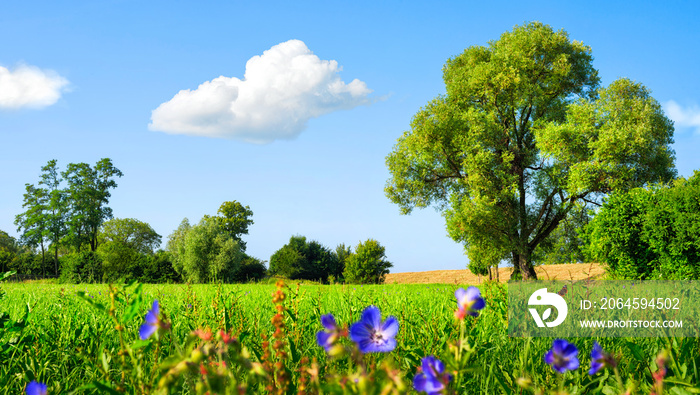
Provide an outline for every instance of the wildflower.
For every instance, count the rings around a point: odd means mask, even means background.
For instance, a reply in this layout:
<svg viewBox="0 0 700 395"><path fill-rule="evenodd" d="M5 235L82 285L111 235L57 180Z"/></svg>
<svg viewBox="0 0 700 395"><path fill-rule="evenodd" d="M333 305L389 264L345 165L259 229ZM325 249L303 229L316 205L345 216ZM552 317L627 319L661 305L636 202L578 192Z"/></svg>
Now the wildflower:
<svg viewBox="0 0 700 395"><path fill-rule="evenodd" d="M591 352L591 367L589 371L589 375L593 375L600 371L603 367L615 367L617 363L613 357L609 354L603 351L602 347L595 341L593 348Z"/></svg>
<svg viewBox="0 0 700 395"><path fill-rule="evenodd" d="M47 385L36 381L31 381L26 387L26 394L29 395L46 395L47 393Z"/></svg>
<svg viewBox="0 0 700 395"><path fill-rule="evenodd" d="M463 319L468 314L476 317L479 313L477 312L485 307L485 303L480 294L480 290L475 287L471 286L466 290L460 288L455 291L455 295L458 305L458 311L454 312L458 318Z"/></svg>
<svg viewBox="0 0 700 395"><path fill-rule="evenodd" d="M158 317L159 313L159 305L157 300L155 300L150 311L146 314L145 319L146 322L140 327L139 332L140 337L143 341L148 338L154 334L160 325Z"/></svg>
<svg viewBox="0 0 700 395"><path fill-rule="evenodd" d="M357 343L359 349L362 353L375 352L391 352L396 346L396 341L394 338L398 332L399 328L399 324L396 318L392 316L388 317L382 324L380 310L374 306L368 306L362 313L361 320L354 324L350 328L350 336L351 340Z"/></svg>
<svg viewBox="0 0 700 395"><path fill-rule="evenodd" d="M563 339L557 339L553 341L552 348L544 355L544 360L547 364L551 365L553 369L559 373L564 373L568 370L576 370L579 366L579 362L577 357L578 351L577 347L573 344Z"/></svg>
<svg viewBox="0 0 700 395"><path fill-rule="evenodd" d="M317 343L321 346L328 352L329 352L337 340L339 336L339 330L335 320L332 314L329 314L321 316L321 322L323 326L326 330L317 332Z"/></svg>
<svg viewBox="0 0 700 395"><path fill-rule="evenodd" d="M445 367L441 361L431 355L422 359L421 364L420 372L416 374L413 381L414 389L419 392L425 392L429 395L438 394L445 389L448 383L452 380L452 375L444 373Z"/></svg>

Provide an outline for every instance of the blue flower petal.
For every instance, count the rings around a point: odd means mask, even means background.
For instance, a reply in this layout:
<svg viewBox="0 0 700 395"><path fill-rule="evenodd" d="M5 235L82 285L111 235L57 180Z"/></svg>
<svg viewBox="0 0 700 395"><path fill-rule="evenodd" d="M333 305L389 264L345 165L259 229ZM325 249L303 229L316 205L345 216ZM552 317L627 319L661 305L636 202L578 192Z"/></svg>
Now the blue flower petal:
<svg viewBox="0 0 700 395"><path fill-rule="evenodd" d="M373 328L379 329L381 324L381 314L379 309L375 306L371 305L363 310L361 321Z"/></svg>
<svg viewBox="0 0 700 395"><path fill-rule="evenodd" d="M349 329L349 336L352 341L358 343L364 340L369 340L370 336L371 338L373 328L366 325L363 321L359 321L359 322L352 324Z"/></svg>
<svg viewBox="0 0 700 395"><path fill-rule="evenodd" d="M399 323L397 319L390 315L381 327L381 331L384 337L389 337L393 338L397 335L399 328Z"/></svg>
<svg viewBox="0 0 700 395"><path fill-rule="evenodd" d="M332 333L324 331L319 331L317 334L317 341L318 345L324 347L327 351L331 348L332 344L331 337Z"/></svg>
<svg viewBox="0 0 700 395"><path fill-rule="evenodd" d="M485 306L485 302L483 298L477 298L474 303L471 307L472 310L480 310L484 308Z"/></svg>
<svg viewBox="0 0 700 395"><path fill-rule="evenodd" d="M32 381L27 385L26 390L26 394L29 395L46 395L47 393L47 385L36 381Z"/></svg>
<svg viewBox="0 0 700 395"><path fill-rule="evenodd" d="M325 328L329 330L335 330L337 329L337 325L333 315L331 314L321 315L321 322L324 327Z"/></svg>
<svg viewBox="0 0 700 395"><path fill-rule="evenodd" d="M457 300L457 303L461 306L466 303L467 299L466 297L467 295L467 291L462 288L460 288L455 291L455 296Z"/></svg>
<svg viewBox="0 0 700 395"><path fill-rule="evenodd" d="M428 376L423 372L419 372L414 378L413 384L416 391L421 392L425 392L430 395L439 394L444 388L444 384L437 378Z"/></svg>

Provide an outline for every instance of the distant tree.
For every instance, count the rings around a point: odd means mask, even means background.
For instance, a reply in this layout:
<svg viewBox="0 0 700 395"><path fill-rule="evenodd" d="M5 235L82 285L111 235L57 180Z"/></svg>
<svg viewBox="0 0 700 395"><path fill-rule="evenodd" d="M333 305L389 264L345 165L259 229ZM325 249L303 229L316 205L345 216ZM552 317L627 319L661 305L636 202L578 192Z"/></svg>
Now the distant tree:
<svg viewBox="0 0 700 395"><path fill-rule="evenodd" d="M15 258L18 252L19 248L15 239L7 233L1 230L0 231L0 275L8 271L10 266L12 262Z"/></svg>
<svg viewBox="0 0 700 395"><path fill-rule="evenodd" d="M135 219L128 218L126 219L112 219L103 224L98 234L98 247L97 251L101 259L103 267L104 280L111 282L120 279L136 279L142 276L144 267L148 265L151 257L161 242L161 236L155 232L149 224Z"/></svg>
<svg viewBox="0 0 700 395"><path fill-rule="evenodd" d="M564 30L555 31L549 26L535 22L514 28L486 46L470 46L462 54L448 60L442 71L447 93L430 102L413 117L410 130L403 134L386 160L391 176L385 189L386 195L406 213L433 205L443 212L449 234L455 241L463 243L470 260L487 259L477 266L488 267L497 257L508 257L514 265L513 277L536 278L532 258L533 252L579 204L599 205L606 194L671 179L675 176L673 142L673 123L664 114L661 106L643 85L626 79L617 80L600 90L598 72L594 68L591 48L571 39Z"/></svg>
<svg viewBox="0 0 700 395"><path fill-rule="evenodd" d="M155 283L159 284L166 283L178 283L182 282L182 278L178 272L174 268L171 255L166 251L158 250L154 255L150 256L150 260L144 268L140 281L146 283Z"/></svg>
<svg viewBox="0 0 700 395"><path fill-rule="evenodd" d="M98 243L97 235L100 227L104 221L112 218L112 209L107 206L111 195L110 190L117 187L115 178L124 175L121 171L113 166L111 159L105 158L97 162L93 170L87 163L69 164L66 170L62 174L67 183L66 196L68 200L70 211L67 223L69 239L78 252L83 245L89 245L91 252L96 251Z"/></svg>
<svg viewBox="0 0 700 395"><path fill-rule="evenodd" d="M393 266L386 258L385 251L385 247L381 246L376 240L368 239L367 241L359 243L354 253L347 258L345 268L344 275L345 281L349 283L372 284L379 284L384 282L385 276L389 273L389 269Z"/></svg>
<svg viewBox="0 0 700 395"><path fill-rule="evenodd" d="M103 277L102 266L102 261L97 253L90 251L83 251L70 254L62 258L61 273L58 281L66 283L97 283L102 282Z"/></svg>
<svg viewBox="0 0 700 395"><path fill-rule="evenodd" d="M26 191L24 195L24 200L23 207L26 211L16 216L15 223L18 227L18 232L21 232L21 242L33 248L38 247L40 248L42 260L41 267L45 269L45 243L48 231L47 193L45 189L36 187L30 184L25 184Z"/></svg>
<svg viewBox="0 0 700 395"><path fill-rule="evenodd" d="M292 236L288 244L284 246L273 254L270 259L270 274L283 276L292 279L303 279L319 281L326 281L329 275L335 275L338 271L339 264L336 255L329 249L316 241L307 242L306 236Z"/></svg>
<svg viewBox="0 0 700 395"><path fill-rule="evenodd" d="M61 180L57 164L55 159L49 161L46 166L42 167L42 172L40 184L46 187L47 194L45 218L46 222L45 226L47 238L51 243L51 247L54 251L54 275L59 276L59 260L58 258L60 242L67 232L66 226L67 204L65 191L60 188Z"/></svg>
<svg viewBox="0 0 700 395"><path fill-rule="evenodd" d="M244 206L240 203L236 201L226 201L219 207L218 212L223 230L229 234L233 239L239 243L244 251L247 245L242 241L241 236L248 234L248 227L254 223L251 218L253 213L249 206Z"/></svg>
<svg viewBox="0 0 700 395"><path fill-rule="evenodd" d="M279 276L293 279L299 278L299 273L301 273L305 264L306 257L303 254L306 238L301 236L292 236L288 244L285 245L275 252L270 258L269 274Z"/></svg>
<svg viewBox="0 0 700 395"><path fill-rule="evenodd" d="M349 246L346 247L344 243L342 243L336 246L335 252L335 256L337 261L337 265L336 269L331 274L336 279L341 280L343 275L347 259L352 253L352 248Z"/></svg>
<svg viewBox="0 0 700 395"><path fill-rule="evenodd" d="M99 243L118 243L123 244L143 254L152 255L156 249L160 246L162 237L148 224L135 219L129 218L123 219L115 218L104 223L100 229L98 236Z"/></svg>
<svg viewBox="0 0 700 395"><path fill-rule="evenodd" d="M184 278L184 266L185 244L185 240L187 233L191 230L192 226L187 218L184 218L181 222L176 230L168 236L168 241L166 247L166 251L171 255L173 266L178 273Z"/></svg>
<svg viewBox="0 0 700 395"><path fill-rule="evenodd" d="M252 257L246 255L239 269L235 274L233 278L235 282L242 282L259 281L263 279L267 274L267 270L265 266L265 262L259 259Z"/></svg>
<svg viewBox="0 0 700 395"><path fill-rule="evenodd" d="M188 221L184 220L174 234L169 237L168 248L174 258L174 267L181 275L185 281L196 283L205 283L215 281L232 282L235 275L246 256L237 240L234 240L229 233L224 231L216 217L205 216L197 225L190 227Z"/></svg>

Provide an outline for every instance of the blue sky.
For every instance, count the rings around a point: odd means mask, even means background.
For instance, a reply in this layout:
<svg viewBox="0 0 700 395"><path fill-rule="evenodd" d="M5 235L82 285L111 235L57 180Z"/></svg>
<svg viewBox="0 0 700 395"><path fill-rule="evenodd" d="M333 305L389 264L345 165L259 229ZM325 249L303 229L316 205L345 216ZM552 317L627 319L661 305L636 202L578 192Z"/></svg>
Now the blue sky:
<svg viewBox="0 0 700 395"><path fill-rule="evenodd" d="M484 45L519 24L536 20L567 31L571 38L590 45L604 86L620 76L644 83L676 123L675 144L679 174L688 177L700 166L700 80L696 72L700 63L700 29L696 20L700 7L698 2L594 2L397 2L238 2L29 1L4 3L0 15L0 217L0 229L17 236L13 218L22 211L23 184L38 182L41 167L54 158L63 170L68 163L94 163L107 156L124 174L110 201L115 217L147 221L165 240L185 216L195 223L205 214L213 215L223 201L236 200L251 207L255 223L246 239L249 253L265 260L297 233L333 248L341 242L351 246L372 237L384 245L394 272L466 268L467 261L461 246L447 237L442 216L430 208L404 216L382 193L388 175L384 160L419 108L444 91L442 65L470 45Z"/></svg>

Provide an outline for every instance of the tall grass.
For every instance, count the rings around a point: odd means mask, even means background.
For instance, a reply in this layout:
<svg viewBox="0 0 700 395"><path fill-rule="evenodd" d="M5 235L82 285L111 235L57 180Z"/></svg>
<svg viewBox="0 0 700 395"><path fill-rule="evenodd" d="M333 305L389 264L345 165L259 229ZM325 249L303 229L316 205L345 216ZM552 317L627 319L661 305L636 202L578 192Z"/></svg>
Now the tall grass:
<svg viewBox="0 0 700 395"><path fill-rule="evenodd" d="M31 379L47 383L51 393L65 393L105 378L105 369L118 376L120 367L115 360L122 350L117 329L108 312L111 303L108 286L102 285L3 284L7 296L0 301L0 312L7 312L13 321L21 320L29 309L25 327L20 331L3 331L0 340L0 393L19 394ZM364 355L368 366L377 366L389 359L400 372L408 388L423 357L450 355L460 335L460 323L454 318L456 285L290 285L287 290L285 320L289 354L286 363L293 383L299 381L305 365L316 359L321 379L330 372L349 372L353 367L351 361L330 358L316 343L315 334L321 330L320 315L333 313L340 326L359 321L363 308L376 305L385 317L393 314L400 323L396 349L392 353ZM115 305L115 317L131 317L124 322L121 333L127 343L138 341L138 330L152 301L156 299L171 321L171 336L162 337L157 348L150 345L143 358L146 373L156 371L155 364L176 352L177 339L185 339L198 328L222 329L233 334L251 353L251 360L260 360L266 351L263 345L275 330L272 319L276 312L271 296L275 290L275 285L241 285L145 285L138 291L136 285L126 289L124 299ZM507 334L507 289L505 285L485 284L480 287L487 306L477 318L467 317L465 331L470 352L466 354L466 373L461 377L459 388L451 388L457 393L523 393L517 379L532 382L531 388L557 388L561 379L543 360L543 356L552 345L552 338L509 338ZM696 338L599 338L570 338L578 346L582 369L565 374L565 387L571 393L615 393L616 380L608 370L590 377L585 367L590 363L590 353L594 339L617 357L623 380L636 383L636 391L649 394L654 384L655 356L664 349L670 349L672 358L666 384L678 394L699 393L700 344ZM264 387L251 387L253 392L265 392ZM97 388L78 392L101 393ZM179 391L190 392L191 388L183 385Z"/></svg>

